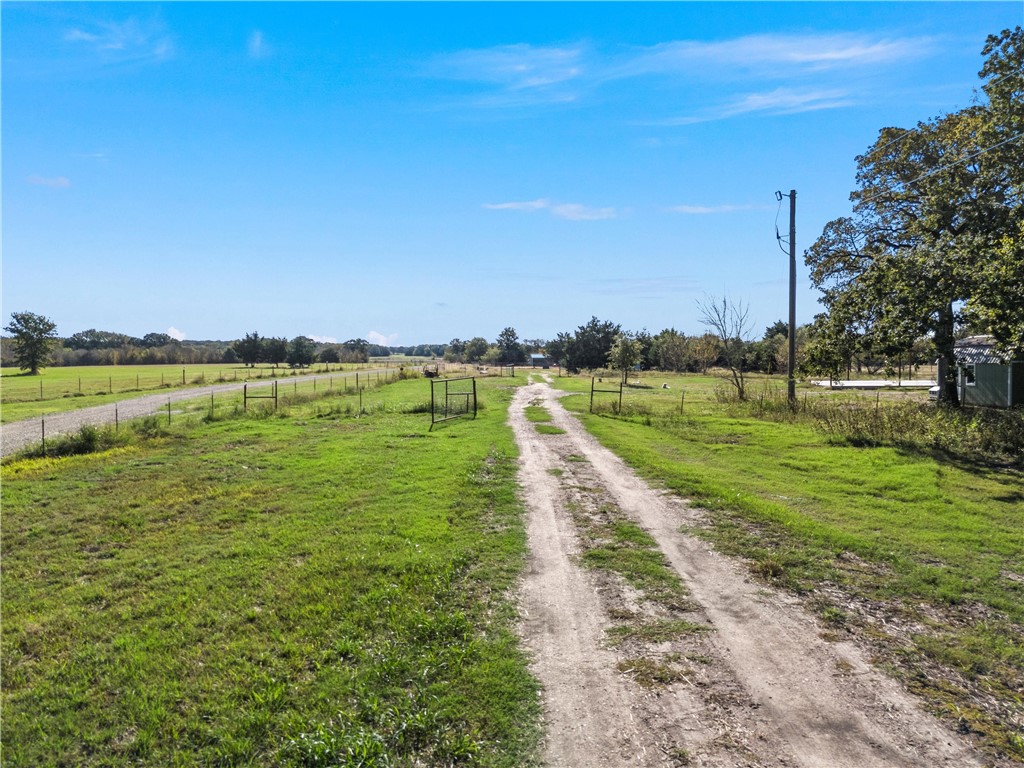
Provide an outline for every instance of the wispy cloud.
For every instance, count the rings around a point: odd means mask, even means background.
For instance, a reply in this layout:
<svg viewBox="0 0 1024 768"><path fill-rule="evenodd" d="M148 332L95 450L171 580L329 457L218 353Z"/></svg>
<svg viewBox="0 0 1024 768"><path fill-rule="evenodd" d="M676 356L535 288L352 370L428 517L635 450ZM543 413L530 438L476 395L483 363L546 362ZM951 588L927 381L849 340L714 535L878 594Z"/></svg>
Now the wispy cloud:
<svg viewBox="0 0 1024 768"><path fill-rule="evenodd" d="M166 331L167 335L176 340L180 341L184 340L186 336L185 332L180 330L173 326L171 326Z"/></svg>
<svg viewBox="0 0 1024 768"><path fill-rule="evenodd" d="M67 30L63 38L69 43L87 45L103 58L121 61L159 61L172 57L174 50L173 40L161 23L132 18L118 22L98 22L89 27L77 27Z"/></svg>
<svg viewBox="0 0 1024 768"><path fill-rule="evenodd" d="M71 182L68 178L63 176L53 177L45 177L34 174L27 177L27 182L32 185L49 187L54 188L67 188L71 186Z"/></svg>
<svg viewBox="0 0 1024 768"><path fill-rule="evenodd" d="M713 41L673 40L650 46L601 51L584 42L555 47L544 47L522 44L464 50L436 57L423 68L427 76L476 84L480 87L470 97L474 105L485 107L516 107L581 101L589 92L613 83L658 76L683 85L726 81L767 86L801 77L804 91L766 88L735 99L707 114L675 120L676 125L752 113L785 114L846 106L854 101L848 90L835 87L834 78L841 76L845 84L855 72L887 72L894 66L926 57L940 51L939 40L924 36L889 36L851 34L753 35Z"/></svg>
<svg viewBox="0 0 1024 768"><path fill-rule="evenodd" d="M258 59L264 58L270 55L271 51L264 38L263 32L259 30L254 30L249 37L247 47L249 58Z"/></svg>
<svg viewBox="0 0 1024 768"><path fill-rule="evenodd" d="M95 160L103 162L107 161L109 158L109 153L102 151L96 151L94 152L90 152L74 153L73 156L80 159Z"/></svg>
<svg viewBox="0 0 1024 768"><path fill-rule="evenodd" d="M337 342L337 338L332 336L317 335L313 334L309 334L308 338L317 343L332 344Z"/></svg>
<svg viewBox="0 0 1024 768"><path fill-rule="evenodd" d="M740 205L728 204L713 206L689 205L679 205L669 207L669 211L690 215L699 215L722 214L752 210L769 210L772 206L762 205L744 204Z"/></svg>
<svg viewBox="0 0 1024 768"><path fill-rule="evenodd" d="M622 295L652 298L683 293L690 293L699 290L699 283L691 278L673 275L636 278L602 278L583 281L592 293Z"/></svg>
<svg viewBox="0 0 1024 768"><path fill-rule="evenodd" d="M553 216L567 220L580 221L590 221L616 218L618 214L613 207L591 207L576 203L557 203L544 198L533 200L483 204L484 208L492 210L508 210L532 212L546 209Z"/></svg>
<svg viewBox="0 0 1024 768"><path fill-rule="evenodd" d="M700 70L718 76L737 70L756 70L761 76L801 70L808 71L887 65L920 58L933 52L938 44L932 37L873 38L862 34L807 35L755 35L717 41L672 41L634 50L624 55L610 71L610 75L616 77L630 77L648 74L667 74Z"/></svg>
<svg viewBox="0 0 1024 768"><path fill-rule="evenodd" d="M508 210L531 211L540 210L550 207L550 202L545 199L537 199L537 200L517 202L510 202L491 204L484 204L483 208L494 210Z"/></svg>
<svg viewBox="0 0 1024 768"><path fill-rule="evenodd" d="M573 102L577 97L577 85L588 81L587 50L583 45L560 47L543 47L524 44L515 44L483 49L468 49L436 57L427 64L424 72L431 77L479 84L497 88L497 92L476 95L475 102L478 106L502 107Z"/></svg>
<svg viewBox="0 0 1024 768"><path fill-rule="evenodd" d="M697 114L655 121L651 125L671 126L686 125L719 120L750 114L785 115L853 106L857 100L843 89L831 89L825 90L778 88L770 92L746 94L724 104L710 107Z"/></svg>

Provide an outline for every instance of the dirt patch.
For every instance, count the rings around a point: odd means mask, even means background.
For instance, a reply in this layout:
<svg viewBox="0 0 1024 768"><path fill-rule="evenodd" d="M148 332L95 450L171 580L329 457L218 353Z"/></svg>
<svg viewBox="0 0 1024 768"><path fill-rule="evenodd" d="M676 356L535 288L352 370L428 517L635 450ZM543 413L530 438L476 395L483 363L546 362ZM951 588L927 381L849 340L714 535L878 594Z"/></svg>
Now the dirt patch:
<svg viewBox="0 0 1024 768"><path fill-rule="evenodd" d="M862 651L848 642L828 642L820 636L824 629L792 598L749 581L742 565L712 551L706 543L679 532L682 526L698 524L700 513L675 498L650 488L616 457L597 443L558 402L558 392L537 382L518 391L509 414L521 451L521 482L529 509L530 567L522 588L523 636L543 687L547 730L545 760L551 766L805 766L809 768L985 765L968 744L921 709L915 699L868 664ZM676 593L646 590L603 568L584 568L586 552L601 544L602 532L625 521L650 533L665 563L682 581ZM525 416L525 405L539 400L565 434L539 434Z"/></svg>

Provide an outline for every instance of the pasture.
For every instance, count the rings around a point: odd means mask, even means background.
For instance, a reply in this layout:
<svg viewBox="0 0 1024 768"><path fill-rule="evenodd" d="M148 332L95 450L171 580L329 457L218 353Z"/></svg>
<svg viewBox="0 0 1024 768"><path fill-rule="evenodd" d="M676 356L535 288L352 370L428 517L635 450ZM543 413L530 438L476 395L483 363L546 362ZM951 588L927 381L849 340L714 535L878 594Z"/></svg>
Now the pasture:
<svg viewBox="0 0 1024 768"><path fill-rule="evenodd" d="M1024 761L1024 562L1024 474L1018 461L987 460L972 451L934 450L927 434L905 435L897 442L851 440L827 431L812 415L802 418L799 412L821 398L825 415L833 406L877 412L881 421L925 394L898 391L866 394L800 389L798 414L769 404L785 398L783 380L755 382L752 401L743 405L730 400L728 383L717 377L646 375L639 382L651 388L627 388L620 414L613 394L595 395L595 414L589 413L590 377L558 378L555 385L574 393L563 402L582 419L588 430L648 479L707 509L707 525L693 531L747 561L753 574L801 595L838 638L854 637L876 648L881 660L938 712L964 731L977 733L992 750Z"/></svg>
<svg viewBox="0 0 1024 768"><path fill-rule="evenodd" d="M260 365L251 368L240 365L207 364L199 365L77 366L45 368L38 376L29 376L15 369L4 369L0 374L0 424L51 413L111 403L128 396L212 384L251 381L332 372L352 372L370 367L366 364L320 364L302 370ZM391 367L387 362L374 367Z"/></svg>
<svg viewBox="0 0 1024 768"><path fill-rule="evenodd" d="M516 449L505 419L511 390L533 372L519 368L517 377L480 379L480 416L429 429L429 386L420 378L367 388L295 378L280 383L280 410L262 401L243 413L239 394L198 399L177 410L170 425L160 416L88 444L110 448L82 455L3 461L4 545L2 672L5 765L440 765L516 766L537 764L540 734L537 689L515 637L514 585L524 565L526 545L516 480ZM957 728L975 735L993 755L1024 761L1024 513L1024 481L1019 464L934 447L923 434L899 442L849 437L823 428L813 404L897 416L927 395L902 391L863 394L801 388L797 413L777 407L782 380L757 380L748 404L732 402L726 381L715 377L644 374L638 387L626 387L621 410L614 395L598 395L589 414L590 377L555 378L587 429L647 478L706 509L706 522L690 532L747 561L752 575L799 595L834 640L853 639L872 648L875 659ZM530 405L526 416L540 432L552 429L546 409Z"/></svg>
<svg viewBox="0 0 1024 768"><path fill-rule="evenodd" d="M511 630L516 613L509 594L524 562L525 540L515 482L515 448L504 418L513 379L482 381L480 416L428 431L425 380L407 380L365 392L361 409L354 391L285 396L276 414L261 408L241 416L232 409L210 415L201 401L195 416L178 418L169 428L156 418L144 425L148 436L96 454L3 462L4 553L2 657L5 765L400 765L429 764L530 765L536 756L538 712L536 688Z"/></svg>

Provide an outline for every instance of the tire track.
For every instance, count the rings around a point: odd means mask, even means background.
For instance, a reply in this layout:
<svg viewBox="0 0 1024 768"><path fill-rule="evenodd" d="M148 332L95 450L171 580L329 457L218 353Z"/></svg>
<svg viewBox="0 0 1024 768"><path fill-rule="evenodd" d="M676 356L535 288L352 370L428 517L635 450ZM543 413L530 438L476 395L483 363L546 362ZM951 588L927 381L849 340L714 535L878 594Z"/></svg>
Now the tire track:
<svg viewBox="0 0 1024 768"><path fill-rule="evenodd" d="M829 643L819 637L820 629L795 600L749 580L739 564L710 550L707 544L679 532L682 524L699 522L700 512L669 495L651 489L617 457L598 443L558 402L559 394L546 384L535 383L518 391L509 414L521 453L520 478L529 512L530 567L522 588L523 635L544 690L547 764L555 766L611 766L615 765L802 766L806 768L903 768L983 765L970 746L921 709L916 700L868 664L860 650L849 643ZM704 659L700 669L656 690L645 690L616 670L626 652L609 648L604 638L623 590L578 567L579 537L569 509L582 488L594 507L610 506L649 532L698 605L698 616L714 627L712 632L647 649L647 653L675 650L675 657ZM541 435L525 417L525 406L540 400L564 435Z"/></svg>

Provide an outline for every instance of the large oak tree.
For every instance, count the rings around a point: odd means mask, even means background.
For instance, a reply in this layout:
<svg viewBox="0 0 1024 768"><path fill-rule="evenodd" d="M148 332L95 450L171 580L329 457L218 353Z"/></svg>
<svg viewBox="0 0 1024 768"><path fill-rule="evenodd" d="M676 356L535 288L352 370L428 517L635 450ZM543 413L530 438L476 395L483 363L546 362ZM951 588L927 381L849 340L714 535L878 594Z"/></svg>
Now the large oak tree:
<svg viewBox="0 0 1024 768"><path fill-rule="evenodd" d="M1024 303L1022 241L1024 222L1021 194L1024 175L1022 98L1024 94L1024 31L1019 27L990 37L983 52L988 58L980 74L988 101L917 125L911 129L884 128L873 146L856 160L858 189L852 193L853 215L830 221L805 256L812 282L822 291L826 313L817 320L824 338L855 340L862 350L891 357L908 350L921 336L930 336L943 362L943 399L957 401L952 366L956 325L969 321L975 329L995 335L1001 349L1010 354L1024 349Z"/></svg>

